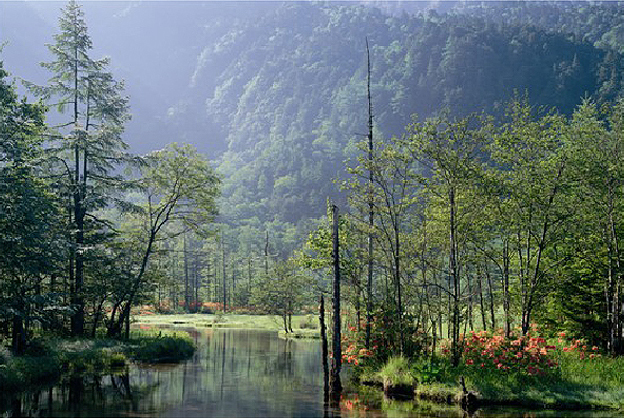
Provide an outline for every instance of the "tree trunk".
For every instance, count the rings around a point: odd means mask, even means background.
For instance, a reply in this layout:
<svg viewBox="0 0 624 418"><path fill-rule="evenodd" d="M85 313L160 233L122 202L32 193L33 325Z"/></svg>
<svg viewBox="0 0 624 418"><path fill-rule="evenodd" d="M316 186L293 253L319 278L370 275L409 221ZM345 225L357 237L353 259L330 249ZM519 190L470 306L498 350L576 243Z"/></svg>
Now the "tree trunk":
<svg viewBox="0 0 624 418"><path fill-rule="evenodd" d="M135 279L130 290L127 294L128 295L126 303L120 313L117 325L113 325L108 331L109 336L118 336L125 323L126 329L126 339L129 335L129 328L131 309L132 305L141 285L143 279L156 237L156 230L152 227L146 250L143 256L140 269Z"/></svg>
<svg viewBox="0 0 624 418"><path fill-rule="evenodd" d="M322 350L322 360L324 383L324 397L327 398L329 391L329 383L328 346L327 335L326 331L325 318L325 314L324 297L321 293L320 299L319 314L320 330L321 334Z"/></svg>
<svg viewBox="0 0 624 418"><path fill-rule="evenodd" d="M394 278L397 297L397 317L399 328L399 350L402 355L404 351L404 340L403 317L402 292L400 277L400 251L399 224L398 215L396 215L394 225L394 237L395 241L393 259L394 257Z"/></svg>
<svg viewBox="0 0 624 418"><path fill-rule="evenodd" d="M370 350L370 340L372 317L372 303L373 271L373 238L374 216L374 208L372 188L374 179L372 167L369 167L369 192L368 200L369 212L368 216L369 228L367 240L368 248L367 293L366 316L367 317L366 324L365 347ZM366 38L367 56L367 83L368 105L368 126L369 130L368 135L368 163L372 166L373 154L373 123L372 104L370 90L370 77L371 73L370 64L370 52L368 42Z"/></svg>
<svg viewBox="0 0 624 418"><path fill-rule="evenodd" d="M503 247L503 273L502 277L503 297L504 323L504 332L506 338L510 338L511 334L511 316L510 312L511 298L509 290L509 277L510 265L509 242L508 240L504 240ZM494 318L493 310L492 312L492 317Z"/></svg>
<svg viewBox="0 0 624 418"><path fill-rule="evenodd" d="M333 325L332 348L333 354L330 377L330 387L333 399L337 399L342 391L342 387L340 379L341 359L341 329L340 306L340 268L339 245L339 214L337 205L332 205L332 231L333 253L333 268L334 272L333 285Z"/></svg>
<svg viewBox="0 0 624 418"><path fill-rule="evenodd" d="M453 366L458 366L461 355L461 349L459 341L460 321L459 303L460 287L457 260L456 224L455 215L456 206L455 199L455 191L453 186L449 185L449 203L450 215L449 224L450 228L449 241L450 253L449 262L450 278L452 282L453 289L452 296L452 316L451 325L452 329L451 333L452 341L452 362Z"/></svg>
<svg viewBox="0 0 624 418"><path fill-rule="evenodd" d="M473 313L473 293L471 277L470 272L467 268L466 271L467 286L468 294L468 316L467 321L471 330L474 330Z"/></svg>
<svg viewBox="0 0 624 418"><path fill-rule="evenodd" d="M248 278L247 295L248 299L247 302L249 305L249 297L251 296L252 280L252 260L250 256L248 259Z"/></svg>
<svg viewBox="0 0 624 418"><path fill-rule="evenodd" d="M265 274L268 278L269 272L269 267L268 263L269 257L269 234L267 230L266 234L264 251L265 259Z"/></svg>
<svg viewBox="0 0 624 418"><path fill-rule="evenodd" d="M361 302L362 292L360 275L358 270L354 279L355 293L356 291L355 300L356 322L357 332L359 333L361 330Z"/></svg>
<svg viewBox="0 0 624 418"><path fill-rule="evenodd" d="M129 308L128 307L128 312L125 316L125 331L124 338L127 340L129 340L130 332L130 320L131 306L132 305L128 304Z"/></svg>
<svg viewBox="0 0 624 418"><path fill-rule="evenodd" d="M222 278L223 308L223 313L226 313L227 297L227 293L226 288L227 284L226 275L226 268L225 251L223 243L222 244Z"/></svg>
<svg viewBox="0 0 624 418"><path fill-rule="evenodd" d="M94 338L96 337L97 327L102 315L101 314L102 308L105 301L105 299L101 299L99 304L95 308L93 323L93 324L91 332L91 337Z"/></svg>
<svg viewBox="0 0 624 418"><path fill-rule="evenodd" d="M73 195L73 207L76 232L73 244L74 272L73 291L71 295L71 301L75 311L71 318L71 332L73 336L82 336L84 327L84 300L82 294L83 283L84 279L83 274L83 263L82 247L84 243L84 217L82 207L82 201L80 179L80 153L78 142L74 146L75 169L73 183L74 190ZM79 99L78 82L79 78L78 59L78 46L74 46L73 78L74 84L73 99L73 123L75 131L79 128L78 123L79 114L78 107Z"/></svg>
<svg viewBox="0 0 624 418"><path fill-rule="evenodd" d="M488 292L489 306L491 318L491 327L494 332L496 329L496 325L495 312L494 301L493 288L492 279L488 268L487 263L484 263L484 270L486 278L488 288Z"/></svg>
<svg viewBox="0 0 624 418"><path fill-rule="evenodd" d="M185 234L183 240L183 252L184 274L184 292L185 310L187 313L190 312L190 297L189 274L189 270L187 248L187 239Z"/></svg>
<svg viewBox="0 0 624 418"><path fill-rule="evenodd" d="M609 279L610 299L607 305L611 308L607 318L611 318L608 320L610 353L613 355L619 355L624 352L624 348L622 331L622 307L620 302L621 274L621 267L618 236L616 229L616 222L614 218L613 199L613 192L610 188L609 211Z"/></svg>
<svg viewBox="0 0 624 418"><path fill-rule="evenodd" d="M482 272L478 264L477 266L478 288L479 294L479 298L480 308L482 323L483 330L487 330L487 326L485 306L484 302L483 291L483 277Z"/></svg>
<svg viewBox="0 0 624 418"><path fill-rule="evenodd" d="M12 322L12 351L14 355L20 355L24 353L26 346L26 331L24 327L23 318L20 314L14 314Z"/></svg>

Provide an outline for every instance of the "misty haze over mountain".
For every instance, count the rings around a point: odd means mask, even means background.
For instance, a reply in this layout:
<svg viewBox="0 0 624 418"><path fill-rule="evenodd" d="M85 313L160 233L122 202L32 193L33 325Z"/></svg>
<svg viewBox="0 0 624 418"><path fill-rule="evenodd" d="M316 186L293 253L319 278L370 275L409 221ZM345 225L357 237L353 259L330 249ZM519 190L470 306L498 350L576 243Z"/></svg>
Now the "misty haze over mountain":
<svg viewBox="0 0 624 418"><path fill-rule="evenodd" d="M190 142L216 162L225 180L223 190L226 217L238 225L253 219L294 223L324 214L326 197L340 198L331 180L344 174L344 160L357 156L357 144L367 125L365 38L371 42L372 88L376 135L381 139L401 134L414 113L425 118L447 107L454 114L487 111L499 114L515 92L527 93L534 104L556 107L568 115L584 96L607 101L621 94L621 38L624 26L621 9L611 4L574 3L369 2L88 2L83 6L96 57L110 56L113 75L125 81L133 116L124 136L134 153L144 153L172 142ZM46 45L58 31L57 21L63 2L4 2L0 2L0 41L7 42L2 55L6 68L14 75L43 85L49 76L37 63L51 59Z"/></svg>

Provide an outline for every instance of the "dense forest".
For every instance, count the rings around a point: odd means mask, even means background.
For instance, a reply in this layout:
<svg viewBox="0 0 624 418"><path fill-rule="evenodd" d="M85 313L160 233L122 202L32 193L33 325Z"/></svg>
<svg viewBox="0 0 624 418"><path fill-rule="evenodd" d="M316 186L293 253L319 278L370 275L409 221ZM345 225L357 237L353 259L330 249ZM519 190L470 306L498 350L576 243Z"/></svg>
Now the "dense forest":
<svg viewBox="0 0 624 418"><path fill-rule="evenodd" d="M163 85L164 107L160 122L127 132L134 96L126 97L125 85L112 70L115 57L97 59L82 8L73 1L65 6L42 69L46 80L16 82L1 69L0 262L2 330L19 354L36 328L66 335L127 334L133 307L169 312L236 309L284 316L314 307L318 294L329 291L331 240L326 212L329 200L341 206L342 274L348 306L372 334L371 317L383 318L386 352L413 352L448 336L457 361L459 335L466 329L504 329L508 336L517 324L525 334L536 320L551 331L582 336L615 355L622 352L622 163L622 73L624 9L614 3L462 3L413 11L409 2L390 5L297 2L253 4L243 13L229 7L209 18L194 12L185 34L200 41L176 57L190 76L179 90ZM147 136L166 124L167 146L154 139L155 150L140 156L131 153L128 144L151 142ZM210 148L212 162L200 151ZM163 58L168 69L176 62Z"/></svg>

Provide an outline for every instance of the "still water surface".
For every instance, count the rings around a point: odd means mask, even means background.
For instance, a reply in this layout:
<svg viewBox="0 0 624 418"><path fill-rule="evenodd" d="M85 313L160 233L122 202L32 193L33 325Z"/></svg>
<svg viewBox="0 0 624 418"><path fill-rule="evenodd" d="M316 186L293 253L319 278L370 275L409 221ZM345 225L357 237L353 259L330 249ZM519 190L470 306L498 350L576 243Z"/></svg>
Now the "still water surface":
<svg viewBox="0 0 624 418"><path fill-rule="evenodd" d="M231 329L215 330L203 330L191 329L190 333L199 348L192 359L179 365L161 365L157 366L133 365L116 375L98 376L87 375L68 377L56 386L40 390L26 391L7 401L2 410L4 417L16 416L145 417L316 417L462 417L463 413L458 408L422 403L401 403L378 400L364 402L355 395L348 396L336 407L332 408L323 402L323 384L319 340L288 340L279 338L275 332ZM561 416L554 411L529 411L494 409L477 411L476 417ZM587 416L570 412L565 415Z"/></svg>

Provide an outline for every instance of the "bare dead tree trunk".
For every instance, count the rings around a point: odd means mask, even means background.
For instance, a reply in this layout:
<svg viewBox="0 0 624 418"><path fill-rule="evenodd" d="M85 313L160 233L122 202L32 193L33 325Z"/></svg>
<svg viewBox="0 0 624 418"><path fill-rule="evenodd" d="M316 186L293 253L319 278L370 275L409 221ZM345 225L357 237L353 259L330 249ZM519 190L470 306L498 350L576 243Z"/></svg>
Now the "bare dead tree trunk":
<svg viewBox="0 0 624 418"><path fill-rule="evenodd" d="M320 299L319 314L320 330L321 334L322 350L322 360L324 383L324 396L326 402L329 394L329 383L328 346L327 335L326 331L325 318L325 314L324 297L321 293Z"/></svg>
<svg viewBox="0 0 624 418"><path fill-rule="evenodd" d="M374 208L372 188L373 186L373 172L372 167L369 167L369 194L368 198L369 212L368 220L369 222L369 228L367 241L368 245L368 259L367 296L366 314L367 316L366 325L365 348L370 349L370 340L372 317L372 298L373 276L373 237L374 215ZM372 104L370 90L370 81L371 77L370 62L370 53L368 39L366 39L367 55L367 85L368 107L368 163L372 166L373 154L373 123Z"/></svg>
<svg viewBox="0 0 624 418"><path fill-rule="evenodd" d="M342 387L340 379L341 359L341 329L340 306L340 268L339 245L339 211L336 205L331 205L332 217L333 266L334 271L333 286L333 325L332 348L333 354L330 377L330 386L332 398L337 399L342 391Z"/></svg>

